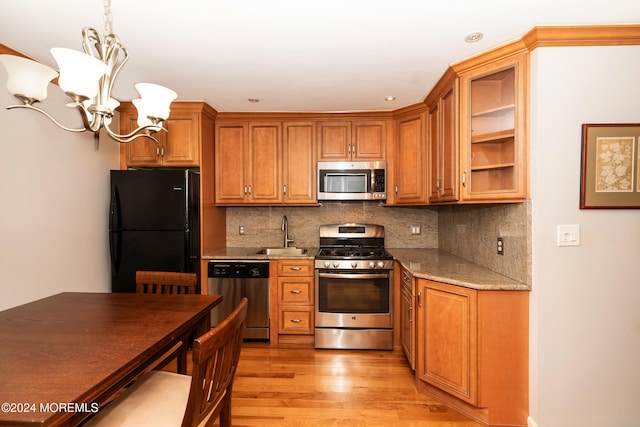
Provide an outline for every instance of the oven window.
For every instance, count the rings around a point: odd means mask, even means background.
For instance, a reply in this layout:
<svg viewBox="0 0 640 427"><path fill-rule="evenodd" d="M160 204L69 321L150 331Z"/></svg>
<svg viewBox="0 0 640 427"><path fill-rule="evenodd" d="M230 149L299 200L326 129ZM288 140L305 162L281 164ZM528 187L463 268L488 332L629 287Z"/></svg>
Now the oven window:
<svg viewBox="0 0 640 427"><path fill-rule="evenodd" d="M320 277L318 285L318 311L328 313L390 313L389 300L390 285L388 276L380 279L336 278L328 278Z"/></svg>

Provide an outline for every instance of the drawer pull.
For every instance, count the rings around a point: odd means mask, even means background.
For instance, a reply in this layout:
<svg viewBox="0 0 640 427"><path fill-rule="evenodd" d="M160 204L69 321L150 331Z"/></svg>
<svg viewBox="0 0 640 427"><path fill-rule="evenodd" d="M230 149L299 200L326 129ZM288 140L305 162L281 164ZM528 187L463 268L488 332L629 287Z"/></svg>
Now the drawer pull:
<svg viewBox="0 0 640 427"><path fill-rule="evenodd" d="M296 271L300 271L301 269L301 267L290 267L291 270Z"/></svg>
<svg viewBox="0 0 640 427"><path fill-rule="evenodd" d="M291 319L290 321L293 323L300 323L303 321L300 319Z"/></svg>
<svg viewBox="0 0 640 427"><path fill-rule="evenodd" d="M290 293L297 294L299 294L303 291L299 290L295 289L297 290L290 290Z"/></svg>

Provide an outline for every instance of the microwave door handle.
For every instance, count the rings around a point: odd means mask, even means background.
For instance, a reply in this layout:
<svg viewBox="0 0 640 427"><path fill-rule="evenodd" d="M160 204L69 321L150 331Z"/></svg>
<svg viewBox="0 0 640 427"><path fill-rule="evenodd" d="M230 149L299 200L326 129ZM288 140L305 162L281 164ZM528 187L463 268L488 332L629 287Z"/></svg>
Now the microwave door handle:
<svg viewBox="0 0 640 427"><path fill-rule="evenodd" d="M345 172L342 172L338 173L326 173L325 176L366 176L366 174L364 173L353 173Z"/></svg>

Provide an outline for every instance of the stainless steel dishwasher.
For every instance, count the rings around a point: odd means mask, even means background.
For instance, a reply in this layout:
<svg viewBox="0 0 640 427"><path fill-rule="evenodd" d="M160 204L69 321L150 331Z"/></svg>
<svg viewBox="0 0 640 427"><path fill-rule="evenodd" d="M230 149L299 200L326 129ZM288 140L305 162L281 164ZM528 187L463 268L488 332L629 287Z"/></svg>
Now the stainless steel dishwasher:
<svg viewBox="0 0 640 427"><path fill-rule="evenodd" d="M248 309L245 322L244 339L251 340L269 340L269 262L256 260L236 260L220 259L210 261L208 265L208 293L223 295L223 301L211 311L211 325L216 326L233 311L243 297L248 298Z"/></svg>

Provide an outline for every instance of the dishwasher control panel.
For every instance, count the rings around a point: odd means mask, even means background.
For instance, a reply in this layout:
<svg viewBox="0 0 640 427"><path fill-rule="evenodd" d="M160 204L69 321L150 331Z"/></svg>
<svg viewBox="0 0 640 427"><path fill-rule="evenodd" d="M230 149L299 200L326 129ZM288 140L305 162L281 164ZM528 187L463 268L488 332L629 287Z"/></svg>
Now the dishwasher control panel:
<svg viewBox="0 0 640 427"><path fill-rule="evenodd" d="M226 260L224 261L210 261L208 265L208 277L246 278L269 278L269 262L261 261L252 261Z"/></svg>

